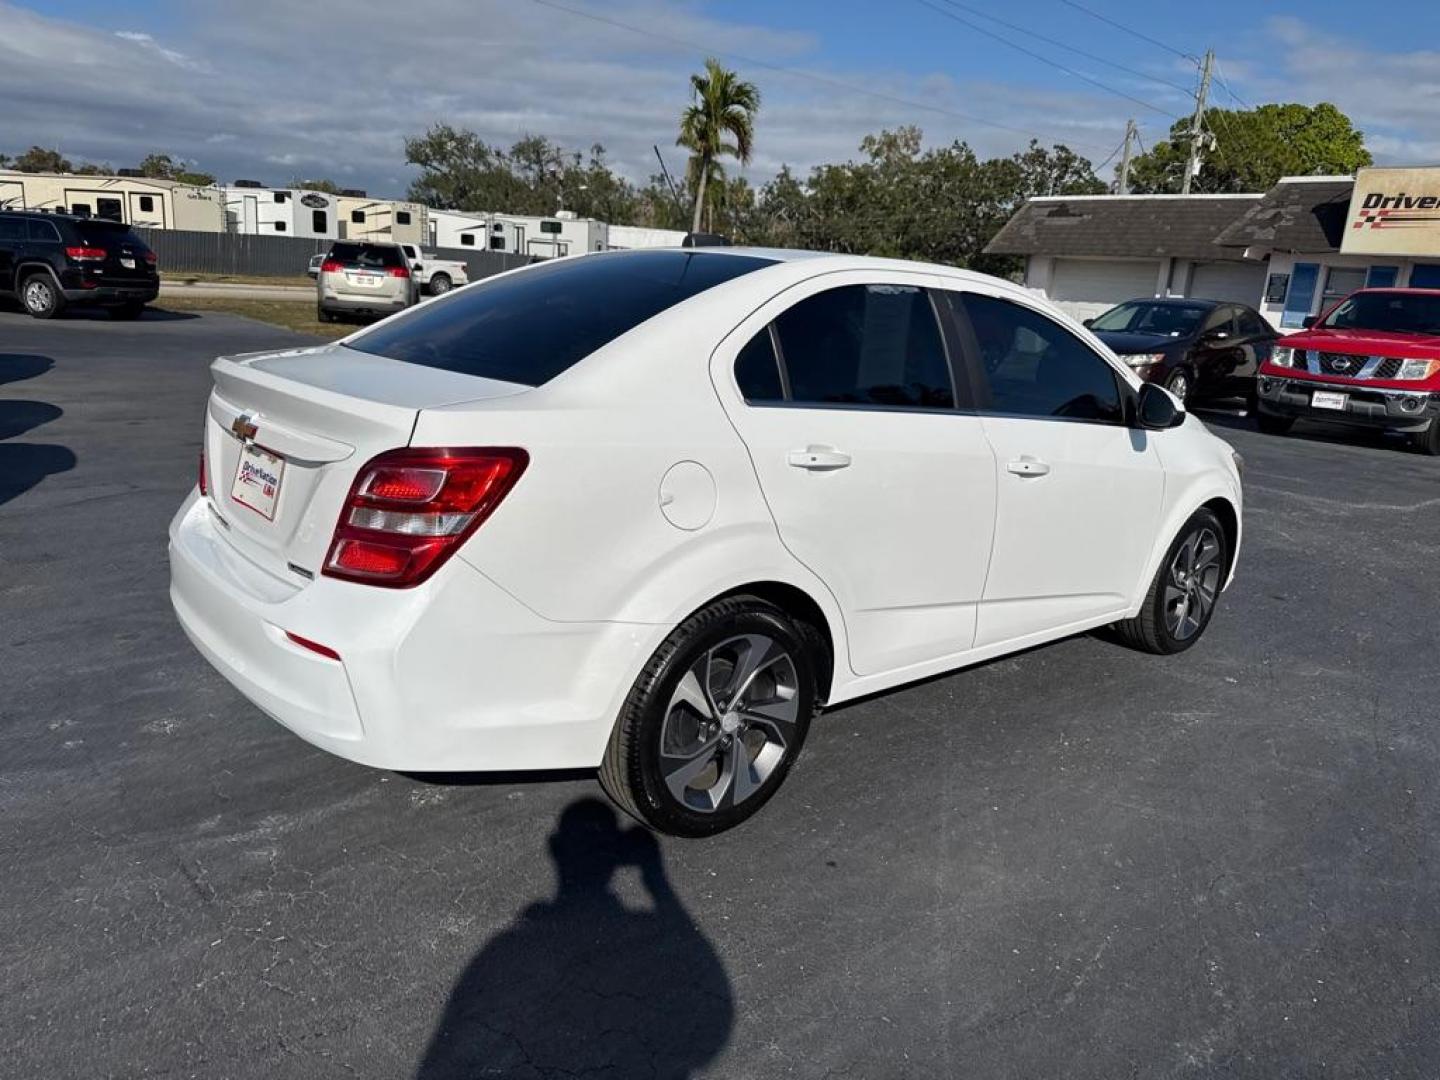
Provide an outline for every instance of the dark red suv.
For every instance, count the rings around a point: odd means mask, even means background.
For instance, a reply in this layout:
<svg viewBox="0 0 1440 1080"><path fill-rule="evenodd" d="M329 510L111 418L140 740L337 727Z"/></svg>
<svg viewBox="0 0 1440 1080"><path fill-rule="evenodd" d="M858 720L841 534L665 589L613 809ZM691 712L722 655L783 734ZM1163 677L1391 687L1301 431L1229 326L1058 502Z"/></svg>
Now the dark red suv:
<svg viewBox="0 0 1440 1080"><path fill-rule="evenodd" d="M1440 289L1362 289L1345 298L1304 330L1282 339L1259 370L1258 389L1259 424L1262 430L1282 435L1298 418L1408 433L1413 444L1424 453L1440 456Z"/></svg>

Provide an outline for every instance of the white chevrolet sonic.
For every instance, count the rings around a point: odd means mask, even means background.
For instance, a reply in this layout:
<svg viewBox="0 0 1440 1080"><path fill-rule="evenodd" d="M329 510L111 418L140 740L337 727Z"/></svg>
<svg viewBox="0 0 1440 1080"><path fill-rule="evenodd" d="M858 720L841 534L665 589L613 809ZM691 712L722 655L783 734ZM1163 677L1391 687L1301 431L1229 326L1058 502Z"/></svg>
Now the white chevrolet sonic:
<svg viewBox="0 0 1440 1080"><path fill-rule="evenodd" d="M1203 634L1234 568L1241 528L1239 458L1159 387L1143 385L1086 330L1017 285L951 268L857 257L731 248L603 253L555 261L493 277L328 345L216 359L198 484L170 525L173 607L194 645L251 701L308 742L365 765L416 772L592 767L620 807L657 829L683 835L713 834L747 818L775 792L799 753L816 709L1103 625L1143 651L1177 654Z"/></svg>

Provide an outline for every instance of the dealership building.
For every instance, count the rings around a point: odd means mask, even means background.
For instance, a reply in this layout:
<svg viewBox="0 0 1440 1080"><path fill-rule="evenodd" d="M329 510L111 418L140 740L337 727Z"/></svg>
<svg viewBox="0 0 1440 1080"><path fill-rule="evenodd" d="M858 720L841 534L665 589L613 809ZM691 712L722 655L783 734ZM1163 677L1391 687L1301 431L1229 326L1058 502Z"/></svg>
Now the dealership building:
<svg viewBox="0 0 1440 1080"><path fill-rule="evenodd" d="M1289 177L1264 194L1212 196L1094 196L1033 198L993 238L986 252L1025 257L1024 283L1079 318L1090 317L1126 299L1172 296L1239 301L1253 306L1280 329L1294 329L1355 288L1392 285L1440 288L1440 168L1363 168L1356 177Z"/></svg>

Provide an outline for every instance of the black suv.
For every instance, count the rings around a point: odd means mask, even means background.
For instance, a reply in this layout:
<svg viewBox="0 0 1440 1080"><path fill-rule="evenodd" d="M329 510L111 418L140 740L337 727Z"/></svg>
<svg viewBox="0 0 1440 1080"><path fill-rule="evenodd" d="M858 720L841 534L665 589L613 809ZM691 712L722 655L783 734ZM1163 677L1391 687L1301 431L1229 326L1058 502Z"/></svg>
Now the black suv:
<svg viewBox="0 0 1440 1080"><path fill-rule="evenodd" d="M36 212L0 210L0 292L14 295L33 318L52 318L70 302L106 306L117 318L134 318L158 295L159 284L155 255L125 223L106 219Z"/></svg>

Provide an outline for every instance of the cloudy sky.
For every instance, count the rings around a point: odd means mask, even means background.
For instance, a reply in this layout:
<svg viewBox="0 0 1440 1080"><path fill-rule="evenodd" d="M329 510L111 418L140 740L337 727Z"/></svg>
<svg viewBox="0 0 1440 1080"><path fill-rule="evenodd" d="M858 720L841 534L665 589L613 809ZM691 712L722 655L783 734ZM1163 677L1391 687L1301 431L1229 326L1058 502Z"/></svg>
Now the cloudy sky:
<svg viewBox="0 0 1440 1080"><path fill-rule="evenodd" d="M126 166L153 149L191 160L227 181L241 176L281 184L296 176L325 176L381 194L401 194L414 174L404 162L402 139L439 120L471 128L503 145L526 133L543 134L577 150L601 142L620 171L642 180L654 171L653 143L678 167L674 135L689 72L712 53L758 84L764 97L750 177L761 182L785 162L799 169L853 156L863 134L907 123L920 124L931 142L963 137L983 153L1009 153L1033 137L1067 143L1099 163L1117 149L1127 116L1138 120L1146 146L1189 110L1196 65L1185 56L1214 46L1220 59L1216 104L1332 100L1355 119L1380 162L1440 162L1440 7L1431 0L1391 0L1378 18L1358 18L1354 3L1212 0L1201 6L1126 0L522 0L271 0L101 3L85 0L0 1L0 151L15 153L34 143L58 147L69 157Z"/></svg>

